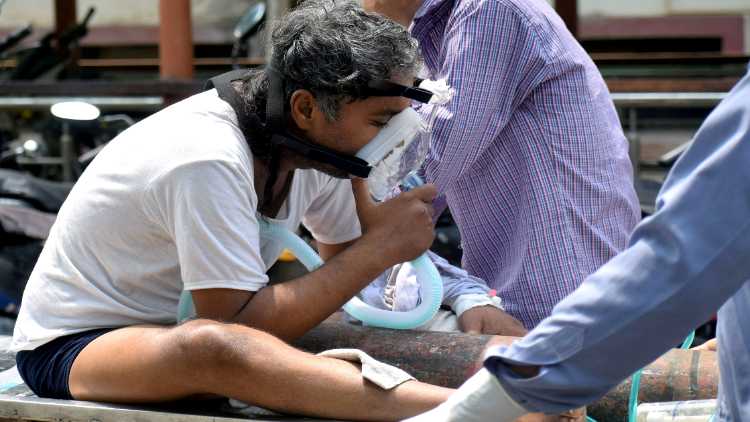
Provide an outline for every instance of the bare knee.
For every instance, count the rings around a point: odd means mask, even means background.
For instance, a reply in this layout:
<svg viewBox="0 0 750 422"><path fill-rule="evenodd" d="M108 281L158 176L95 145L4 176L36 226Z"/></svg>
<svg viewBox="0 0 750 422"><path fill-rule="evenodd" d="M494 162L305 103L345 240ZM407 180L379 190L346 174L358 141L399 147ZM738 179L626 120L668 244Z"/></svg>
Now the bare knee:
<svg viewBox="0 0 750 422"><path fill-rule="evenodd" d="M209 320L192 320L176 327L168 333L169 339L168 343L176 358L184 364L196 369L202 369L209 365L214 365L217 359L225 357L231 346L229 337L227 324Z"/></svg>
<svg viewBox="0 0 750 422"><path fill-rule="evenodd" d="M245 326L208 320L193 320L176 327L172 332L175 350L180 359L191 368L214 372L236 368L241 361L243 365L259 361L270 352L285 345L279 340L263 332Z"/></svg>

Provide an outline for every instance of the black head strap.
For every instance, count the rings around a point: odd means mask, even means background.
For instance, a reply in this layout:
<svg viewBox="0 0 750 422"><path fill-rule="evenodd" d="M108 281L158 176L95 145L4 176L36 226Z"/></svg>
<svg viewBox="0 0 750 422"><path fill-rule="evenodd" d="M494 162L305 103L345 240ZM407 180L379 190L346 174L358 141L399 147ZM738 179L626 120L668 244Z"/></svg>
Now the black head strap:
<svg viewBox="0 0 750 422"><path fill-rule="evenodd" d="M234 87L233 82L247 80L250 74L249 70L245 69L238 69L219 75L208 80L204 86L204 90L216 89L219 97L230 105L237 115L239 126L252 151L256 156L263 157L267 157L269 153L266 146L253 143L252 140L258 138L257 128L264 126L255 115L248 112L246 103ZM256 133L253 133L254 128Z"/></svg>
<svg viewBox="0 0 750 422"><path fill-rule="evenodd" d="M273 202L273 187L278 177L278 171L280 157L278 151L274 148L270 148L266 145L260 145L253 143L253 139L258 139L259 133L251 133L252 128L260 128L264 126L255 114L249 113L245 104L240 95L234 87L232 82L248 79L249 71L245 69L238 69L219 75L208 80L204 88L206 90L216 88L219 97L230 105L236 114L241 131L254 155L269 160L269 174L263 192L259 192L259 201L258 210L262 212Z"/></svg>
<svg viewBox="0 0 750 422"><path fill-rule="evenodd" d="M266 103L266 129L273 134L270 139L272 145L282 146L313 160L333 166L355 176L365 178L369 175L371 168L367 162L357 157L346 155L325 147L304 140L286 130L284 92L283 79L274 68L267 67L265 70L269 85ZM243 134L248 141L254 138L249 129L258 126L253 120L258 118L247 112L245 104L238 92L232 87L232 82L247 79L249 71L240 69L228 72L210 79L207 83L205 89L216 88L220 98L230 104L235 111ZM429 101L432 96L432 92L416 87L422 80L418 80L413 88L387 81L370 82L365 94L369 96L401 96L425 103ZM272 158L279 153L273 150L268 154L260 154ZM253 154L259 154L254 149Z"/></svg>
<svg viewBox="0 0 750 422"><path fill-rule="evenodd" d="M357 157L346 155L325 147L306 141L286 130L284 118L285 114L284 103L285 94L282 77L273 68L265 68L269 79L269 87L267 103L267 120L269 128L273 133L271 140L273 144L282 146L312 160L335 167L357 177L366 178L371 170L367 162Z"/></svg>
<svg viewBox="0 0 750 422"><path fill-rule="evenodd" d="M214 77L208 80L204 86L204 90L216 89L220 98L230 104L237 114L240 121L246 118L247 113L239 113L244 110L244 102L238 92L233 88L232 83L239 80L244 80L248 77L249 71L246 69L238 69Z"/></svg>
<svg viewBox="0 0 750 422"><path fill-rule="evenodd" d="M430 91L417 86L424 80L418 78L415 82L414 86L410 87L384 80L378 81L371 81L368 85L365 94L369 96L396 96L405 97L423 103L428 103L434 94Z"/></svg>
<svg viewBox="0 0 750 422"><path fill-rule="evenodd" d="M282 77L276 70L271 67L266 67L265 70L269 85L267 96L267 101L266 120L269 127L274 133L285 132L285 124L284 120L285 112L285 95L283 81Z"/></svg>

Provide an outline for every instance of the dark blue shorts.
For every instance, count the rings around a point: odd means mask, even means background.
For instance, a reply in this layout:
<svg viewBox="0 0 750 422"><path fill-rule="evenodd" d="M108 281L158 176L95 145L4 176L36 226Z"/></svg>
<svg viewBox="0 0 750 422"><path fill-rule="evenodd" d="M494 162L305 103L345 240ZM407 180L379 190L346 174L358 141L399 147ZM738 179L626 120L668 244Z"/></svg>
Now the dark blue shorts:
<svg viewBox="0 0 750 422"><path fill-rule="evenodd" d="M18 352L16 356L17 369L26 384L38 397L73 400L69 388L69 376L73 363L78 355L87 345L100 336L116 328L105 328L92 330L66 336L60 337L33 350Z"/></svg>

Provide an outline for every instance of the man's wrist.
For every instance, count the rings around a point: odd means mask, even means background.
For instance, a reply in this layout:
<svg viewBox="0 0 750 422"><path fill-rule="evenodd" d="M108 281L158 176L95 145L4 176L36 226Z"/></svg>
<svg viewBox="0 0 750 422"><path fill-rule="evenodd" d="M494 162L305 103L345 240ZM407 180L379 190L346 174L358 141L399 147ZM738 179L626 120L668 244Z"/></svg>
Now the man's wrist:
<svg viewBox="0 0 750 422"><path fill-rule="evenodd" d="M389 256L387 242L375 235L364 234L354 243L361 251L367 259L366 262L373 265L379 269L378 274L379 274L391 267L400 263L397 259Z"/></svg>
<svg viewBox="0 0 750 422"><path fill-rule="evenodd" d="M350 253L356 255L356 261L358 266L363 266L365 270L374 272L373 279L390 267L397 264L390 261L384 250L384 243L373 236L369 236L365 234L355 241L350 247Z"/></svg>

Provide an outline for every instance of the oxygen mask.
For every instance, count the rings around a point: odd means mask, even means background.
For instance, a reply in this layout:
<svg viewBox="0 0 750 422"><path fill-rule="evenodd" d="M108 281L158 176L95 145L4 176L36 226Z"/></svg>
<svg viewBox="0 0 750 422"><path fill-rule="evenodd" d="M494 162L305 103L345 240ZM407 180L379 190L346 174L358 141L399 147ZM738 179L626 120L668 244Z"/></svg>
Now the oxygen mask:
<svg viewBox="0 0 750 422"><path fill-rule="evenodd" d="M371 168L368 178L368 185L373 198L380 201L384 200L407 176L420 168L425 160L429 146L429 138L440 107L450 101L454 92L443 80L438 81L424 80L418 87L431 91L433 95L427 104L419 104L405 109L391 118L388 122L372 140L356 154L356 157L366 161Z"/></svg>

